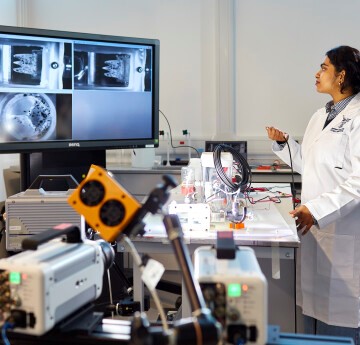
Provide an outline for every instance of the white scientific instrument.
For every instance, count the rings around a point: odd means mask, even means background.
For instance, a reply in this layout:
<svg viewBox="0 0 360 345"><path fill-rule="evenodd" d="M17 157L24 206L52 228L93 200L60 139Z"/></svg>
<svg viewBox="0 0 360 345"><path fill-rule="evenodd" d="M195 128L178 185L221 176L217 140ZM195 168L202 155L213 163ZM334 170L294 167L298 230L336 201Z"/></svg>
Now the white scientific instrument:
<svg viewBox="0 0 360 345"><path fill-rule="evenodd" d="M41 245L35 250L27 250L11 257L0 259L0 286L3 302L0 306L1 323L6 321L14 323L16 332L34 335L42 335L53 328L56 324L82 307L99 297L102 290L104 270L109 267L113 260L113 252L111 246L105 241L81 240L80 230L76 227L67 225L57 227L53 232L58 234L49 236L53 238L65 233L75 232L75 236L65 242L60 237ZM30 239L31 244L40 235L36 235ZM41 233L44 239L49 232Z"/></svg>
<svg viewBox="0 0 360 345"><path fill-rule="evenodd" d="M72 194L78 184L74 178L70 175L39 175L27 190L8 197L5 202L6 222L6 250L11 251L20 251L22 240L43 232L61 223L69 223L77 226L83 229L85 225L84 219L67 202L68 197ZM45 181L60 181L67 185L69 189L62 191L45 190L42 186Z"/></svg>
<svg viewBox="0 0 360 345"><path fill-rule="evenodd" d="M207 202L212 198L214 198L225 189L217 172L214 163L213 152L203 152L201 156L201 162L203 173L203 182L204 194L205 202ZM222 171L230 178L232 177L232 173L233 157L231 153L227 152L221 152L221 164L223 169Z"/></svg>
<svg viewBox="0 0 360 345"><path fill-rule="evenodd" d="M194 269L195 277L199 283L204 296L205 302L215 318L222 324L224 335L227 343L234 344L244 343L254 345L264 345L267 341L267 307L268 303L267 282L265 277L260 268L253 249L246 247L238 247L235 251L235 259L217 259L217 250L210 246L206 246L195 249L194 258Z"/></svg>

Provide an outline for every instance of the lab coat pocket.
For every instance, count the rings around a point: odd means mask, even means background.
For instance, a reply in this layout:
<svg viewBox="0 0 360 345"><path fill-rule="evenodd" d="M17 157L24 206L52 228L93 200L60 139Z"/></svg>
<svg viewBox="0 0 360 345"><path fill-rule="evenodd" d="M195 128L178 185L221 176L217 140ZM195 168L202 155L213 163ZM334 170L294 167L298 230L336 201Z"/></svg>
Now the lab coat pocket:
<svg viewBox="0 0 360 345"><path fill-rule="evenodd" d="M348 143L348 135L344 133L341 136L340 142L338 148L336 149L335 162L335 168L338 169L342 169L343 167L345 155L346 148Z"/></svg>
<svg viewBox="0 0 360 345"><path fill-rule="evenodd" d="M317 241L318 245L317 250L317 273L332 279L353 279L354 255L354 247L355 239L353 236L345 235L335 235L323 232L324 231L317 231Z"/></svg>

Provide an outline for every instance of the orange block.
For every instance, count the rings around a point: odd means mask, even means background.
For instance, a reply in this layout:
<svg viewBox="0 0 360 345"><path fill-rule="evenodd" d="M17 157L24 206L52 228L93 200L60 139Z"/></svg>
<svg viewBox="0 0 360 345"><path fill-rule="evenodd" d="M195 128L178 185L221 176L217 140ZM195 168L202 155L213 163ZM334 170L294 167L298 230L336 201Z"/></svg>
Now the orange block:
<svg viewBox="0 0 360 345"><path fill-rule="evenodd" d="M245 228L245 224L243 223L229 223L229 227L232 229L241 229Z"/></svg>

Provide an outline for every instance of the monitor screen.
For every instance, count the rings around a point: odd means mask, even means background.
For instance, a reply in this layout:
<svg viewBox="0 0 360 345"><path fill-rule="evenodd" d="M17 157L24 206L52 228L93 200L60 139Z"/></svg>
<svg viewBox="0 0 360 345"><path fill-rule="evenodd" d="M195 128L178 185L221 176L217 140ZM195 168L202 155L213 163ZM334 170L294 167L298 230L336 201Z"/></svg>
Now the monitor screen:
<svg viewBox="0 0 360 345"><path fill-rule="evenodd" d="M0 153L37 152L56 150L82 150L153 147L158 146L159 70L159 41L155 39L134 38L14 27L0 26Z"/></svg>

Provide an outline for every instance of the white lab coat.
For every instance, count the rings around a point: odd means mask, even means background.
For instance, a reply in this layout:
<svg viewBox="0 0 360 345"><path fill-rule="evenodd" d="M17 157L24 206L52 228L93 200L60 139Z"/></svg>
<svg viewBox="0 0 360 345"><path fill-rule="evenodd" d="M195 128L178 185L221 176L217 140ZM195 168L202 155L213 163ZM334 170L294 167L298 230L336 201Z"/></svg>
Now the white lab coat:
<svg viewBox="0 0 360 345"><path fill-rule="evenodd" d="M358 93L341 113L323 130L323 126L327 116L325 108L320 109L312 116L304 135L302 145L290 138L289 143L292 156L294 169L302 175L302 186L301 201L310 211L318 221L319 226L313 226L305 236L301 236L301 251L300 278L297 283L297 302L302 308L304 314L315 318L332 325L356 328L360 326L360 93ZM274 141L273 150L281 159L290 164L288 150L286 146L282 150Z"/></svg>

